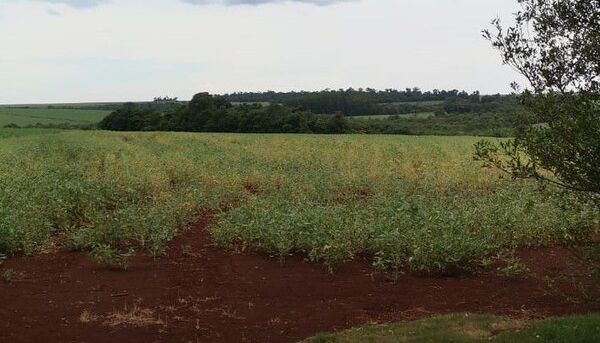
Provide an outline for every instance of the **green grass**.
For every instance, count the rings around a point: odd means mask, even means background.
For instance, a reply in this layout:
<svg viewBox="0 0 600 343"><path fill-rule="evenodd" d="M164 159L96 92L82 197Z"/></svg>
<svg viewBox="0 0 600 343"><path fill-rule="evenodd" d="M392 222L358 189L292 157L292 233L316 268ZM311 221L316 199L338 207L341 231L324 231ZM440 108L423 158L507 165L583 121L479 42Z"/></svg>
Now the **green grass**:
<svg viewBox="0 0 600 343"><path fill-rule="evenodd" d="M131 247L160 255L166 243L202 211L207 209L217 212L219 222L210 232L216 243L227 250L242 247L271 254L282 260L294 253L331 266L359 255L369 255L376 266L392 270L404 270L422 273L458 273L479 268L488 257L521 246L568 244L591 235L598 227L598 210L550 189L541 194L533 183L500 180L498 172L483 168L470 157L477 138L460 137L267 135L169 133L124 133L66 131L54 134L3 138L0 149L0 237L0 254L36 253L52 241L66 242L71 248L91 251L100 260L128 253ZM236 204L230 211L220 212L224 204ZM257 194L247 193L247 186L257 190Z"/></svg>
<svg viewBox="0 0 600 343"><path fill-rule="evenodd" d="M48 109L49 107L62 108L85 109L91 109L96 108L100 106L122 106L125 102L82 102L80 103L58 103L36 104L16 104L0 105L0 108L9 108L7 107L16 108L37 108Z"/></svg>
<svg viewBox="0 0 600 343"><path fill-rule="evenodd" d="M39 107L29 108L13 108L2 106L0 109L0 127L10 124L15 124L21 126L35 125L39 123L43 125L56 124L69 124L74 125L93 124L98 122L111 112L106 111L79 109L51 109Z"/></svg>
<svg viewBox="0 0 600 343"><path fill-rule="evenodd" d="M399 119L426 119L435 115L433 112L421 112L419 113L415 113L397 115ZM370 115L368 116L351 116L346 118L351 119L356 119L377 120L385 120L395 116L385 115Z"/></svg>
<svg viewBox="0 0 600 343"><path fill-rule="evenodd" d="M36 135L40 135L51 134L61 132L61 130L55 129L30 128L24 129L20 129L4 128L0 127L0 139L14 137L18 137Z"/></svg>
<svg viewBox="0 0 600 343"><path fill-rule="evenodd" d="M365 115L361 116L351 116L345 117L352 120L353 119L375 120L385 120L389 118L391 116L387 115Z"/></svg>
<svg viewBox="0 0 600 343"><path fill-rule="evenodd" d="M579 343L600 341L600 314L591 314L559 318L555 318L542 321L526 322L491 316L481 315L454 315L438 317L406 323L360 327L335 334L321 334L305 341L312 343L362 343L375 342L379 343L394 342L500 342L575 342Z"/></svg>
<svg viewBox="0 0 600 343"><path fill-rule="evenodd" d="M381 105L403 105L401 104L408 105L414 105L431 106L444 104L444 100L433 100L431 101L415 101L397 102L385 103L381 103Z"/></svg>
<svg viewBox="0 0 600 343"><path fill-rule="evenodd" d="M264 101L262 102L230 102L234 105L240 105L247 104L249 105L258 104L262 106L267 106L271 104L271 102Z"/></svg>

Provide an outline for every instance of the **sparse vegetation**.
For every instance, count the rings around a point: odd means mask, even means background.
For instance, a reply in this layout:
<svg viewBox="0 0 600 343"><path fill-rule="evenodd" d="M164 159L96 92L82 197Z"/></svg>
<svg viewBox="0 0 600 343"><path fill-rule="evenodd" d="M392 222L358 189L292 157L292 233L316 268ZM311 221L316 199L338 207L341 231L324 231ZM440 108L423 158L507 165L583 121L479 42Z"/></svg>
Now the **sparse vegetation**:
<svg viewBox="0 0 600 343"><path fill-rule="evenodd" d="M114 267L126 270L128 266L127 259L130 255L131 256L134 252L133 248L126 252L122 252L107 244L103 243L99 243L91 247L90 255L94 261L101 265L109 267Z"/></svg>
<svg viewBox="0 0 600 343"><path fill-rule="evenodd" d="M13 279L15 275L15 273L13 269L7 268L9 269L6 269L2 270L1 275L3 281L7 283L10 283Z"/></svg>
<svg viewBox="0 0 600 343"><path fill-rule="evenodd" d="M129 326L138 327L146 327L158 325L164 325L164 321L157 316L153 310L146 308L141 308L137 306L134 306L130 309L126 307L122 310L118 310L105 315L94 314L88 310L84 310L79 317L79 322L86 324L98 322L103 325L109 327Z"/></svg>

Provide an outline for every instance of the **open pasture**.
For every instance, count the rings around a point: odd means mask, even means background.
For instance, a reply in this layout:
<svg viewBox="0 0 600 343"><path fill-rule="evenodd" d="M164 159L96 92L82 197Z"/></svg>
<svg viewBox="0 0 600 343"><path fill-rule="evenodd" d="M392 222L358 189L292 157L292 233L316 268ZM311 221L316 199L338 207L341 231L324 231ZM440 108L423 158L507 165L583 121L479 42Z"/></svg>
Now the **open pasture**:
<svg viewBox="0 0 600 343"><path fill-rule="evenodd" d="M55 125L66 124L75 125L94 124L98 122L111 112L109 111L85 109L52 109L41 107L18 108L5 106L0 106L0 127L11 124L15 124L19 126L26 126L39 124L44 125Z"/></svg>
<svg viewBox="0 0 600 343"><path fill-rule="evenodd" d="M161 255L167 242L204 210L217 213L218 223L210 229L211 238L222 248L264 252L283 260L296 254L329 266L366 255L375 266L388 270L440 274L469 272L488 265L492 256L507 254L517 247L568 244L594 233L598 227L598 214L596 209L569 200L569 196L549 189L541 194L531 182L511 182L500 178L497 171L483 168L470 158L476 137L448 137L263 135L162 133L73 132L45 135L5 138L0 148L0 187L5 191L0 194L0 254L9 255L21 252L33 254L57 242L71 249L89 251L96 260L110 264L119 263L134 249Z"/></svg>
<svg viewBox="0 0 600 343"><path fill-rule="evenodd" d="M18 137L34 135L41 135L52 134L62 132L58 129L36 128L28 128L24 129L22 128L18 129L10 128L4 128L0 127L0 139L14 137Z"/></svg>
<svg viewBox="0 0 600 343"><path fill-rule="evenodd" d="M357 119L378 120L383 120L388 119L391 117L396 117L399 119L426 119L436 115L432 112L421 112L417 113L412 113L396 115L378 115L356 116L351 116L346 118L353 119Z"/></svg>

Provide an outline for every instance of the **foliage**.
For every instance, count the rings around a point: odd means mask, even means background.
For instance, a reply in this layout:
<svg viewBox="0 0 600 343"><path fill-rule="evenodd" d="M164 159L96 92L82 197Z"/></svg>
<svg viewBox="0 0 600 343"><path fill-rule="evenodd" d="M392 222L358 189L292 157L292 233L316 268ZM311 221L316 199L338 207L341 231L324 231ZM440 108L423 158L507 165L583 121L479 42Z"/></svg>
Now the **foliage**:
<svg viewBox="0 0 600 343"><path fill-rule="evenodd" d="M597 198L600 193L600 116L600 0L518 0L522 8L516 15L514 26L504 30L498 19L494 21L497 31L495 35L488 31L483 33L501 53L504 61L526 77L532 87L521 94L521 102L531 112L520 117L515 141L498 148L488 143L481 143L477 148L476 156L512 173L516 177L531 177L556 184L571 190L578 191L590 198Z"/></svg>
<svg viewBox="0 0 600 343"><path fill-rule="evenodd" d="M518 246L570 244L591 235L597 228L598 209L574 202L553 190L540 193L531 182L512 183L498 178L498 172L481 168L468 158L474 137L444 137L273 135L81 132L66 131L58 134L5 138L0 145L0 206L0 253L10 255L20 252L34 254L51 242L64 242L73 249L93 252L98 260L117 265L131 248L160 257L167 242L205 209L218 213L219 225L211 229L210 234L221 247L262 251L284 260L291 254L298 254L333 267L339 262L367 255L379 267L394 271L442 274L464 273L479 269L486 258ZM223 204L236 204L230 211L222 212ZM250 186L257 191L250 193L246 189Z"/></svg>
<svg viewBox="0 0 600 343"><path fill-rule="evenodd" d="M279 92L251 93L236 93L223 95L226 99L233 102L248 103L279 103L320 114L333 114L340 111L347 116L361 116L381 114L386 115L397 115L422 112L451 113L494 113L499 114L512 113L516 110L517 106L514 96L490 95L482 95L477 91L470 94L464 91L453 90L449 91L437 90L423 92L417 87L403 90L388 89L384 91L379 91L372 89L353 89L327 90L312 92L303 91L283 93Z"/></svg>
<svg viewBox="0 0 600 343"><path fill-rule="evenodd" d="M455 90L443 90L423 91L417 87L401 90L393 89L379 90L368 88L365 89L361 88L355 89L351 88L335 90L327 89L320 91L311 92L307 91L293 92L275 92L271 91L263 92L240 92L223 95L228 100L234 102L250 103L254 102L281 103L303 102L307 99L322 99L323 101L333 103L335 99L339 99L345 96L355 96L358 98L362 98L371 103L386 104L397 104L412 105L416 104L433 105L438 104L446 100L459 98L466 99L479 96L479 92L474 92L470 94L464 91Z"/></svg>
<svg viewBox="0 0 600 343"><path fill-rule="evenodd" d="M155 129L159 129L161 118L160 114L152 108L143 108L133 103L127 103L121 108L113 112L100 121L98 125L99 128L104 129L122 131L142 131Z"/></svg>
<svg viewBox="0 0 600 343"><path fill-rule="evenodd" d="M500 273L506 276L511 276L526 275L531 273L531 271L525 264L521 263L520 259L513 254L504 260L506 265L498 269Z"/></svg>
<svg viewBox="0 0 600 343"><path fill-rule="evenodd" d="M463 134L505 136L512 124L511 115L503 114L472 113L468 114L451 114L435 117L396 118L392 117L386 121L361 120L357 119L349 121L341 111L331 115L318 115L275 103L266 105L258 104L247 104L233 105L220 96L212 96L206 93L198 93L187 105L167 108L129 104L107 116L98 126L103 129L121 131L183 131L269 133L373 133L396 134L434 134L457 135Z"/></svg>
<svg viewBox="0 0 600 343"><path fill-rule="evenodd" d="M222 97L218 96L212 96L206 93L198 93L186 106L178 107L174 110L162 112L152 107L141 107L135 104L128 104L105 118L100 122L99 127L103 129L121 131L147 131L151 130L174 131L187 131L271 133L337 133L345 129L345 122L343 118L321 116L303 112L278 104L271 104L264 107L258 104L234 106Z"/></svg>
<svg viewBox="0 0 600 343"><path fill-rule="evenodd" d="M494 114L456 114L439 116L409 117L399 118L392 116L385 120L355 119L350 120L349 131L354 132L378 134L431 135L466 135L479 136L508 137L513 135L513 123L512 116L508 115L503 116Z"/></svg>
<svg viewBox="0 0 600 343"><path fill-rule="evenodd" d="M101 265L109 267L114 267L119 268L125 270L128 268L128 263L127 258L133 254L134 250L130 249L127 253L121 252L117 250L111 246L107 244L99 244L91 248L90 255L94 261Z"/></svg>

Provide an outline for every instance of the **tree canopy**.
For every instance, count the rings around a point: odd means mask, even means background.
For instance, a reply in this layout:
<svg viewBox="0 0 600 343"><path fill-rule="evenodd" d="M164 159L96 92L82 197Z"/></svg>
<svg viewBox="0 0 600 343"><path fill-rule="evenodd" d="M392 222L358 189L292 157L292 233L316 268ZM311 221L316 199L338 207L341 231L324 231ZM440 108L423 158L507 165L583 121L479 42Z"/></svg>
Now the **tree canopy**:
<svg viewBox="0 0 600 343"><path fill-rule="evenodd" d="M476 157L482 159L511 173L516 177L531 177L556 184L571 190L579 191L597 200L600 192L600 0L518 0L522 10L515 14L515 24L505 29L497 18L493 22L496 32L484 31L484 35L501 54L503 61L523 75L530 83L521 94L520 101L530 112L521 115L515 139L497 146L488 142L482 142L477 146Z"/></svg>

